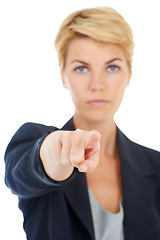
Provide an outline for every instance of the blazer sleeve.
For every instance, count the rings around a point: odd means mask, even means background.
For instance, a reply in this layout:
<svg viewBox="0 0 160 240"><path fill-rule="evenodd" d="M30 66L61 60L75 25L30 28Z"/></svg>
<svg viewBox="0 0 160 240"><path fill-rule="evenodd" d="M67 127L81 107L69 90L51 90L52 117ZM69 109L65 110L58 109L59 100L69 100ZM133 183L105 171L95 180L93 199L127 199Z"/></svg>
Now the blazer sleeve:
<svg viewBox="0 0 160 240"><path fill-rule="evenodd" d="M40 147L45 137L50 133L54 131L59 130L55 127L51 127L33 123L26 123L20 127L20 128L15 134L11 140L6 150L4 160L5 158L5 164L6 168L5 175L5 181L6 185L10 188L12 192L20 198L31 198L47 194L66 183L70 182L76 173L76 169L70 177L66 180L61 182L57 182L51 179L46 173L43 167L39 154Z"/></svg>

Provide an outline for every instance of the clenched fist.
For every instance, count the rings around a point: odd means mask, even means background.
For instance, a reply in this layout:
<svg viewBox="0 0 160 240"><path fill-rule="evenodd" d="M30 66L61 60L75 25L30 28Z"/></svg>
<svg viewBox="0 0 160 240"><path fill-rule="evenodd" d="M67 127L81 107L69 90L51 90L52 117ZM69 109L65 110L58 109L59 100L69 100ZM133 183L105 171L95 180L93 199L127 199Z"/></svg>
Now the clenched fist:
<svg viewBox="0 0 160 240"><path fill-rule="evenodd" d="M78 129L74 131L56 131L48 135L43 142L40 151L40 156L45 170L49 177L51 177L53 180L60 181L67 179L72 173L75 166L81 172L91 172L95 170L99 162L100 140L100 133L96 131L86 131Z"/></svg>

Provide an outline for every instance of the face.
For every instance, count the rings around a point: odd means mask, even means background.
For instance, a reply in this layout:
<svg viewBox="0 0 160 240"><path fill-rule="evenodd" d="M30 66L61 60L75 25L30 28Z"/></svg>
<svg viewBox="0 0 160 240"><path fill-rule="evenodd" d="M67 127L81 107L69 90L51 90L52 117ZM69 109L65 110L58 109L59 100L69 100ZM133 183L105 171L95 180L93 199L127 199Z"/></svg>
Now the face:
<svg viewBox="0 0 160 240"><path fill-rule="evenodd" d="M80 118L90 121L104 121L109 119L113 119L114 115L118 109L121 103L124 93L125 89L129 82L129 75L130 77L128 66L122 50L117 46L112 44L100 43L92 39L88 38L76 38L70 42L67 52L65 63L65 67L61 74L64 86L69 90L75 107L75 115Z"/></svg>

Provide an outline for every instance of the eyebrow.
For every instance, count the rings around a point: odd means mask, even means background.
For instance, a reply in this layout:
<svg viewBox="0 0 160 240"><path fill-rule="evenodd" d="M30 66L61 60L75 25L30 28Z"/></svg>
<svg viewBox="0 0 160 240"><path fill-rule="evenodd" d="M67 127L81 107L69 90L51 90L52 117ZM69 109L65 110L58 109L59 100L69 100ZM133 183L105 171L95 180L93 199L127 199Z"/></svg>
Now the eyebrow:
<svg viewBox="0 0 160 240"><path fill-rule="evenodd" d="M120 58L116 58L112 59L106 62L105 64L109 64L113 62L118 60L119 61L124 61ZM79 60L75 60L70 63L72 64L76 62L80 63L84 65L88 65L90 64L83 61Z"/></svg>
<svg viewBox="0 0 160 240"><path fill-rule="evenodd" d="M124 61L120 58L116 58L112 59L105 63L108 64L109 64L113 62L118 60L119 61Z"/></svg>
<svg viewBox="0 0 160 240"><path fill-rule="evenodd" d="M86 65L90 65L89 64L83 61L79 60L75 60L70 63L72 64L76 62Z"/></svg>

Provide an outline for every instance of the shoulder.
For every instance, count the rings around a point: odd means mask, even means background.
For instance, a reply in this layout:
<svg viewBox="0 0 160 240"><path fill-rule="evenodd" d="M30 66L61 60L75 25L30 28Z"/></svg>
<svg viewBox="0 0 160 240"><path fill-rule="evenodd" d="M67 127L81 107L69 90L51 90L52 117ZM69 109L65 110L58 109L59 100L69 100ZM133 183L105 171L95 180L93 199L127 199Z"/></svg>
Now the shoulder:
<svg viewBox="0 0 160 240"><path fill-rule="evenodd" d="M158 151L147 147L135 142L130 139L118 128L118 140L122 146L123 147L128 148L134 152L137 153L137 152L142 154L145 155L153 155L160 156L160 152Z"/></svg>
<svg viewBox="0 0 160 240"><path fill-rule="evenodd" d="M36 142L38 139L43 138L48 134L54 131L60 130L60 129L54 126L48 126L43 124L30 122L26 122L28 123L24 123L16 132L13 136L11 140L8 145L7 149L6 153L7 152L18 146L22 145L20 144L25 144L25 145L32 142ZM61 129L62 130L74 130L73 119L72 117Z"/></svg>
<svg viewBox="0 0 160 240"><path fill-rule="evenodd" d="M61 128L60 129L54 126L49 126L38 123L28 122L22 125L15 134L15 136L19 136L17 137L22 138L25 136L25 137L30 139L33 138L39 138L45 134L50 133L57 130L68 130L72 131L76 129L75 128L73 122L73 118L72 118Z"/></svg>
<svg viewBox="0 0 160 240"><path fill-rule="evenodd" d="M23 146L29 144L29 143L31 144L35 142L39 139L43 137L43 136L48 134L54 131L58 130L59 129L53 126L47 126L42 124L36 123L28 122L24 124L16 131L16 132L11 139L8 145L6 150L5 155L17 147Z"/></svg>
<svg viewBox="0 0 160 240"><path fill-rule="evenodd" d="M141 156L147 157L150 158L151 156L152 160L155 156L155 158L159 158L160 161L160 152L151 148L144 146L138 143L134 142L130 140L129 139L130 143L134 149L134 151L135 151L141 154Z"/></svg>
<svg viewBox="0 0 160 240"><path fill-rule="evenodd" d="M129 161L131 165L137 167L137 170L141 169L145 172L148 172L149 169L154 169L154 171L160 171L160 152L150 148L144 146L138 143L134 142L127 137L118 129L118 140L119 150L122 157L127 159L128 163Z"/></svg>
<svg viewBox="0 0 160 240"><path fill-rule="evenodd" d="M159 171L158 172L159 175L160 167L160 152L156 150L146 147L137 143L131 141L132 146L133 145L135 153L136 151L138 155L139 153L140 158L138 158L143 160L141 161L146 165L147 165L147 161L148 161L150 165L151 165L155 172ZM144 158L145 161L143 161Z"/></svg>
<svg viewBox="0 0 160 240"><path fill-rule="evenodd" d="M25 135L25 137L30 139L33 138L38 138L45 134L46 134L53 131L58 130L58 128L54 126L47 126L42 124L36 123L28 122L24 124L18 129L18 131L14 134L19 138L23 138Z"/></svg>

